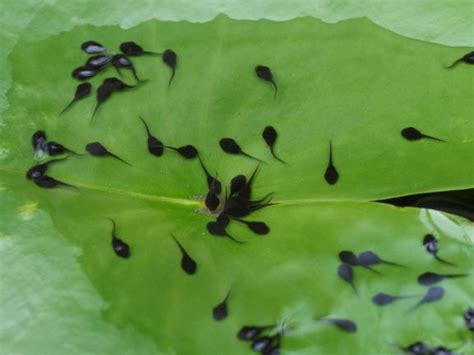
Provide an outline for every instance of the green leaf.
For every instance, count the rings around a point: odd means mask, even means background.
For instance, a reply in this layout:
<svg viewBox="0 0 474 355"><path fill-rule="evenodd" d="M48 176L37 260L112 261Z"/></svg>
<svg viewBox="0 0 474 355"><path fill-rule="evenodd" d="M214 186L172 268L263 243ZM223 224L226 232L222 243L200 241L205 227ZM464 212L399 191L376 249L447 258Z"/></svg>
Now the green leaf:
<svg viewBox="0 0 474 355"><path fill-rule="evenodd" d="M199 24L150 21L130 29L84 26L32 43L19 42L9 57L13 80L2 132L1 181L3 185L0 233L7 258L1 258L1 270L24 260L22 266L5 273L10 288L23 295L37 292L36 278L45 280L43 293L18 301L22 306L2 306L12 323L1 339L13 353L32 353L38 345L46 353L128 353L136 346L136 353L231 354L250 353L249 346L235 337L241 326L286 322L291 326L282 343L283 350L296 353L379 353L391 351L387 342L407 345L418 340L462 350L467 333L462 317L473 291L473 276L443 281L446 292L444 299L406 314L417 300L403 300L379 310L370 300L378 292L422 297L426 289L415 282L418 275L426 271L473 273L473 229L467 221L437 212L375 204L372 200L412 193L472 187L472 174L451 172L464 171L473 149L472 91L467 64L450 71L443 67L468 52L469 48L450 48L403 38L385 30L362 18L329 25L309 17L280 23L265 21L237 21L221 16L209 23ZM207 181L197 160L187 161L168 149L160 159L147 153L145 130L137 115L145 117L153 133L170 146L195 144L211 174L216 173L226 187L235 174L251 175L257 164L248 158L225 155L217 144L221 137L234 137L245 151L264 160L254 185L253 198L273 192L276 205L253 214L249 219L265 221L272 230L267 236L255 236L243 225L232 221L229 232L244 245L208 235L205 224L213 219L202 211ZM168 89L170 71L157 56L133 59L139 75L149 81L131 91L113 96L99 111L92 124L93 96L77 104L60 118L58 114L71 99L77 84L69 77L72 69L87 60L79 45L92 38L115 50L121 41L134 40L148 50L161 51L170 47L179 54L176 78ZM73 156L49 169L48 174L80 188L43 190L22 177L32 163L31 133L44 128L50 140L58 141L74 151L83 152L86 143L100 141L114 153L132 163L132 168L113 159ZM373 251L385 259L408 265L403 269L383 265L377 268L382 276L357 267L355 273L358 295L336 275L340 250ZM420 244L427 232L439 237L442 258L456 262L457 268L440 265ZM272 124L278 130L277 153L290 163L286 166L273 160L261 137L264 126ZM117 221L117 235L131 246L131 259L121 261L111 248L111 224L107 217ZM312 318L330 315L355 320L359 330L352 335ZM174 234L198 264L198 274L189 277L180 267L180 251L170 235ZM411 126L448 142L409 142L400 137L400 129ZM270 66L279 88L276 100L271 86L255 76L254 68L258 63ZM340 178L336 185L328 186L323 177L327 165L330 140ZM229 293L229 318L218 322L212 319L212 309ZM45 340L57 326L65 329L61 343L53 347ZM88 323L104 336L93 337L100 346L92 350L85 345L92 337ZM29 318L36 320L21 339L13 337ZM96 88L106 76L116 76L111 68L91 81ZM30 317L11 311L32 306ZM77 332L66 332L72 323L83 337L79 342ZM16 297L8 292L2 304ZM24 267L38 273L26 276ZM131 75L123 80L133 83Z"/></svg>

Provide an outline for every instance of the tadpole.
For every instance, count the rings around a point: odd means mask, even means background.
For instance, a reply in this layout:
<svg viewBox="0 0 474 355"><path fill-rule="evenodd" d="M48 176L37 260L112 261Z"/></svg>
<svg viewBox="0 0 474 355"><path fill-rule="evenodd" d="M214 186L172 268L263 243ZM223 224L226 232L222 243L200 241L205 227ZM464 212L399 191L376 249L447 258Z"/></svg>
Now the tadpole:
<svg viewBox="0 0 474 355"><path fill-rule="evenodd" d="M228 299L230 295L230 290L225 297L224 300L214 307L212 312L214 320L219 321L225 319L228 315Z"/></svg>
<svg viewBox="0 0 474 355"><path fill-rule="evenodd" d="M88 54L95 54L102 53L106 51L106 48L102 45L99 43L95 41L87 41L81 44L81 49Z"/></svg>
<svg viewBox="0 0 474 355"><path fill-rule="evenodd" d="M91 117L91 121L92 121L96 114L99 108L111 95L114 90L114 89L111 85L104 83L97 88L96 95L96 100L97 102L92 115Z"/></svg>
<svg viewBox="0 0 474 355"><path fill-rule="evenodd" d="M101 143L97 142L93 142L86 145L86 151L91 155L95 157L105 157L109 156L121 161L126 164L131 166L131 164L114 154L108 151Z"/></svg>
<svg viewBox="0 0 474 355"><path fill-rule="evenodd" d="M143 81L138 78L136 71L136 70L132 62L126 55L121 54L117 54L113 56L112 61L113 64L117 70L123 69L127 69L131 71L136 81L138 82Z"/></svg>
<svg viewBox="0 0 474 355"><path fill-rule="evenodd" d="M434 302L440 300L444 295L444 289L441 287L434 286L436 287L430 287L422 299L415 305L409 310L409 312L413 311L420 306L424 304Z"/></svg>
<svg viewBox="0 0 474 355"><path fill-rule="evenodd" d="M177 63L177 55L174 51L170 49L166 49L163 53L162 58L163 62L171 68L172 72L169 81L168 86L170 87L175 75Z"/></svg>
<svg viewBox="0 0 474 355"><path fill-rule="evenodd" d="M63 158L50 160L46 162L32 167L27 171L26 176L28 180L36 179L40 177L46 173L50 165L54 163L62 161L68 158L67 156Z"/></svg>
<svg viewBox="0 0 474 355"><path fill-rule="evenodd" d="M277 132L274 127L270 126L266 126L262 134L262 136L265 141L269 147L272 155L274 158L284 164L288 164L286 162L278 157L274 151L274 147L277 137L278 137Z"/></svg>
<svg viewBox="0 0 474 355"><path fill-rule="evenodd" d="M79 84L76 88L76 89L74 97L65 108L61 111L59 115L61 115L65 112L76 102L82 99L83 99L89 95L92 89L92 85L87 82Z"/></svg>
<svg viewBox="0 0 474 355"><path fill-rule="evenodd" d="M226 237L235 242L239 244L244 244L245 242L237 240L230 235L225 229L225 227L217 222L209 222L206 227L207 227L208 232L212 235L222 237Z"/></svg>
<svg viewBox="0 0 474 355"><path fill-rule="evenodd" d="M230 154L237 155L242 155L255 160L263 163L263 161L259 159L244 152L235 140L231 138L222 138L219 142L219 144L223 151Z"/></svg>
<svg viewBox="0 0 474 355"><path fill-rule="evenodd" d="M112 61L113 56L109 55L94 55L96 56L89 57L89 58L86 63L85 67L94 68L98 70L102 69L104 67Z"/></svg>
<svg viewBox="0 0 474 355"><path fill-rule="evenodd" d="M273 75L269 67L261 65L257 65L255 68L256 75L261 79L267 82L271 83L274 89L274 98L276 98L278 89L277 86L276 82L274 80Z"/></svg>
<svg viewBox="0 0 474 355"><path fill-rule="evenodd" d="M153 155L159 157L163 155L164 150L164 146L162 142L154 136L152 134L145 120L140 116L138 116L143 123L144 126L146 130L147 136L147 141L148 151Z"/></svg>
<svg viewBox="0 0 474 355"><path fill-rule="evenodd" d="M220 200L217 194L213 190L209 190L206 196L205 200L205 204L207 208L211 211L215 211L218 207L220 203Z"/></svg>
<svg viewBox="0 0 474 355"><path fill-rule="evenodd" d="M261 235L265 235L269 233L270 232L270 228L263 222L257 221L246 221L239 218L232 218L237 221L246 225L252 231L256 234Z"/></svg>
<svg viewBox="0 0 474 355"><path fill-rule="evenodd" d="M37 130L32 136L32 143L33 149L35 156L39 155L46 152L47 150L47 140L46 133L42 130Z"/></svg>
<svg viewBox="0 0 474 355"><path fill-rule="evenodd" d="M422 133L417 129L413 127L408 127L401 130L401 134L404 139L411 141L416 141L425 138L425 139L429 139L437 141L445 142L447 141L432 136L426 135Z"/></svg>
<svg viewBox="0 0 474 355"><path fill-rule="evenodd" d="M333 185L337 182L339 175L333 163L333 158L332 143L330 140L329 145L329 158L328 165L325 172L324 177L328 184Z"/></svg>
<svg viewBox="0 0 474 355"><path fill-rule="evenodd" d="M161 55L161 53L146 51L139 45L136 43L132 41L127 41L129 42L124 42L120 44L120 49L125 55L130 56L153 55Z"/></svg>
<svg viewBox="0 0 474 355"><path fill-rule="evenodd" d="M466 327L471 331L474 331L474 308L470 307L468 307L465 311L463 315L463 318L465 322Z"/></svg>
<svg viewBox="0 0 474 355"><path fill-rule="evenodd" d="M272 329L276 327L276 325L268 325L264 326L243 326L239 331L237 335L238 339L245 341L248 341L256 339L262 332Z"/></svg>
<svg viewBox="0 0 474 355"><path fill-rule="evenodd" d="M438 256L439 249L438 248L438 241L434 235L430 234L426 234L423 239L423 245L428 253L432 255L435 259L444 264L452 266L456 266L455 264L447 261L443 259Z"/></svg>
<svg viewBox="0 0 474 355"><path fill-rule="evenodd" d="M404 265L381 259L380 257L371 251L367 251L360 253L358 256L359 263L363 266L370 266L379 264L383 264L400 267L404 267Z"/></svg>
<svg viewBox="0 0 474 355"><path fill-rule="evenodd" d="M193 258L189 255L182 245L173 234L172 237L180 250L181 254L181 267L187 274L192 275L196 273L197 268L197 264Z"/></svg>
<svg viewBox="0 0 474 355"><path fill-rule="evenodd" d="M204 164L200 156L198 156L199 161L202 168L206 176L206 179L209 190L210 190L214 191L218 196L221 192L221 184L217 179L217 178L212 176L207 169Z"/></svg>
<svg viewBox="0 0 474 355"><path fill-rule="evenodd" d="M186 159L191 159L195 158L198 154L198 152L196 148L194 146L190 145L184 145L186 146L179 147L177 148L169 146L166 146L166 148L171 149L175 151L179 154Z"/></svg>
<svg viewBox="0 0 474 355"><path fill-rule="evenodd" d="M474 64L474 51L471 51L462 57L453 62L450 66L446 67L449 69L454 67L458 64L462 62L466 63L467 64Z"/></svg>
<svg viewBox="0 0 474 355"><path fill-rule="evenodd" d="M87 80L95 76L99 70L96 68L88 66L81 66L74 69L71 74L73 78L80 80Z"/></svg>
<svg viewBox="0 0 474 355"><path fill-rule="evenodd" d="M383 293L379 293L372 298L372 302L376 305L380 306L384 306L398 300L404 299L408 299L416 296L396 296Z"/></svg>
<svg viewBox="0 0 474 355"><path fill-rule="evenodd" d="M47 189L56 187L61 186L69 187L77 189L77 187L63 182L44 174L38 177L33 179L34 183L38 186L42 188L47 188Z"/></svg>
<svg viewBox="0 0 474 355"><path fill-rule="evenodd" d="M113 249L116 254L117 255L123 258L129 258L130 256L130 249L128 244L116 236L116 225L114 220L110 218L109 219L112 223L113 227L111 237L112 235L112 245Z"/></svg>
<svg viewBox="0 0 474 355"><path fill-rule="evenodd" d="M51 141L47 143L47 151L50 156L60 155L61 154L66 153L70 153L76 155L82 155L80 154L75 152L65 147L61 144L53 141Z"/></svg>
<svg viewBox="0 0 474 355"><path fill-rule="evenodd" d="M352 267L346 264L340 264L338 268L338 274L340 278L349 284L350 284L355 293L358 295L358 293L354 283L354 280Z"/></svg>
<svg viewBox="0 0 474 355"><path fill-rule="evenodd" d="M340 261L348 265L352 266L356 266L360 265L357 256L351 251L344 251L346 250L339 252L338 256L339 256Z"/></svg>
<svg viewBox="0 0 474 355"><path fill-rule="evenodd" d="M467 274L439 274L431 272L425 272L418 277L418 283L422 285L428 286L433 285L440 282L446 278L455 278L466 277L469 275Z"/></svg>
<svg viewBox="0 0 474 355"><path fill-rule="evenodd" d="M347 319L331 318L317 318L315 320L317 321L321 321L330 323L336 326L340 329L346 332L352 333L357 331L357 325L352 321Z"/></svg>

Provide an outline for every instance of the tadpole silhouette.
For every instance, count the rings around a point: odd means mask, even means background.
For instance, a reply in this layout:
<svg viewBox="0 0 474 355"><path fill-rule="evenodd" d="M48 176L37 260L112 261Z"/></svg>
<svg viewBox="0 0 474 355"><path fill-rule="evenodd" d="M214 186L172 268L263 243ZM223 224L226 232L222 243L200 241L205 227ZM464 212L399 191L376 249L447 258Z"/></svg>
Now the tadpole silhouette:
<svg viewBox="0 0 474 355"><path fill-rule="evenodd" d="M430 287L422 299L409 310L410 313L422 305L428 303L434 302L439 300L443 298L444 294L444 289L441 287L434 286L436 287Z"/></svg>
<svg viewBox="0 0 474 355"><path fill-rule="evenodd" d="M126 69L131 71L136 81L138 82L143 81L138 78L138 76L136 70L132 62L126 55L121 54L117 54L113 56L112 61L112 62L116 69L120 71L120 69Z"/></svg>
<svg viewBox="0 0 474 355"><path fill-rule="evenodd" d="M338 268L338 273L339 277L350 285L356 294L358 296L358 292L355 286L352 267L346 264L340 264Z"/></svg>
<svg viewBox="0 0 474 355"><path fill-rule="evenodd" d="M166 148L171 149L175 151L179 154L186 159L192 159L196 157L197 157L198 153L197 149L194 146L190 145L186 145L181 147L175 148L177 147L166 146Z"/></svg>
<svg viewBox="0 0 474 355"><path fill-rule="evenodd" d="M172 237L180 250L181 254L181 267L183 271L190 275L192 275L196 273L197 268L197 264L195 260L189 255L182 245L173 234Z"/></svg>
<svg viewBox="0 0 474 355"><path fill-rule="evenodd" d="M438 283L447 278L455 278L466 277L469 275L467 274L439 274L431 272L425 272L418 277L418 283L422 285L429 286Z"/></svg>
<svg viewBox="0 0 474 355"><path fill-rule="evenodd" d="M47 148L47 140L46 133L42 130L36 130L38 131L34 132L31 139L32 141L33 150L35 154L40 151L44 151L45 152Z"/></svg>
<svg viewBox="0 0 474 355"><path fill-rule="evenodd" d="M244 244L245 242L237 240L228 233L222 225L217 222L209 222L206 227L207 227L208 232L212 235L222 237L226 237L238 244Z"/></svg>
<svg viewBox="0 0 474 355"><path fill-rule="evenodd" d="M277 132L274 127L270 126L266 126L262 134L262 136L265 141L269 147L272 155L274 158L284 164L288 164L285 161L278 157L274 151L274 146L278 136Z"/></svg>
<svg viewBox="0 0 474 355"><path fill-rule="evenodd" d="M58 187L60 186L69 187L76 189L77 189L77 187L70 184L65 183L49 176L43 174L38 177L33 179L34 183L39 187L48 189Z"/></svg>
<svg viewBox="0 0 474 355"><path fill-rule="evenodd" d="M88 66L81 66L74 69L71 74L73 78L80 80L87 80L93 77L97 74L99 70L96 68Z"/></svg>
<svg viewBox="0 0 474 355"><path fill-rule="evenodd" d="M113 58L113 56L109 55L96 55L89 57L86 63L85 67L94 68L98 70L102 69L103 68L111 62Z"/></svg>
<svg viewBox="0 0 474 355"><path fill-rule="evenodd" d="M47 151L50 156L54 156L59 155L65 153L70 153L76 155L82 155L65 147L61 144L53 141L51 141L47 143Z"/></svg>
<svg viewBox="0 0 474 355"><path fill-rule="evenodd" d="M111 232L112 240L112 247L115 253L120 257L125 258L129 258L131 253L130 252L130 248L128 244L116 236L116 224L114 220L110 218L108 218L111 222L113 226L112 233Z"/></svg>
<svg viewBox="0 0 474 355"><path fill-rule="evenodd" d="M90 41L83 42L81 45L81 49L88 54L95 54L102 53L106 51L106 48L101 44L95 41L90 40Z"/></svg>
<svg viewBox="0 0 474 355"><path fill-rule="evenodd" d="M246 225L248 228L256 234L261 235L265 235L269 233L270 232L270 228L263 222L257 221L246 221L242 219L238 218L232 218L235 220Z"/></svg>
<svg viewBox="0 0 474 355"><path fill-rule="evenodd" d="M96 100L97 102L92 115L91 117L91 121L93 120L98 110L105 101L110 98L111 95L114 90L115 89L111 86L107 84L103 83L97 88L96 95Z"/></svg>
<svg viewBox="0 0 474 355"><path fill-rule="evenodd" d="M198 154L198 158L201 166L206 176L206 179L209 190L210 190L214 191L218 196L221 192L221 184L217 178L212 176L207 169L204 164L200 156Z"/></svg>
<svg viewBox="0 0 474 355"><path fill-rule="evenodd" d="M65 108L61 111L59 115L61 115L66 112L69 108L71 108L74 103L82 99L83 99L89 95L92 89L92 85L87 82L79 84L76 88L76 89L74 97Z"/></svg>
<svg viewBox="0 0 474 355"><path fill-rule="evenodd" d="M337 182L339 175L333 163L333 156L332 143L330 140L329 145L329 158L328 165L325 172L324 177L328 184L333 185Z"/></svg>
<svg viewBox="0 0 474 355"><path fill-rule="evenodd" d="M259 159L244 152L235 140L231 138L222 138L219 142L219 144L223 151L230 154L237 155L242 155L257 161L263 163L263 161Z"/></svg>
<svg viewBox="0 0 474 355"><path fill-rule="evenodd" d="M400 267L404 267L404 265L381 259L380 257L371 251L367 251L360 253L358 256L359 263L363 266L371 266L379 264L383 264Z"/></svg>
<svg viewBox="0 0 474 355"><path fill-rule="evenodd" d="M376 305L380 306L384 306L394 302L398 300L413 298L416 297L411 295L409 296L396 296L383 293L378 293L372 298L372 302Z"/></svg>
<svg viewBox="0 0 474 355"><path fill-rule="evenodd" d="M131 164L114 154L107 150L101 143L97 142L93 142L86 145L86 151L91 155L95 157L105 157L109 156L121 161L126 164L131 166Z"/></svg>
<svg viewBox="0 0 474 355"><path fill-rule="evenodd" d="M474 51L471 51L462 57L453 62L451 65L447 66L447 69L450 69L454 67L460 63L463 62L467 64L474 64Z"/></svg>
<svg viewBox="0 0 474 355"><path fill-rule="evenodd" d="M426 234L423 239L423 245L428 253L432 255L435 259L444 264L452 266L456 266L455 264L447 261L443 259L438 256L439 249L438 248L438 241L434 235L430 234Z"/></svg>
<svg viewBox="0 0 474 355"><path fill-rule="evenodd" d="M408 127L401 130L401 134L404 139L411 141L416 141L422 139L429 139L442 142L446 142L447 141L432 136L426 135L422 133L417 129L413 127Z"/></svg>
<svg viewBox="0 0 474 355"><path fill-rule="evenodd" d="M230 290L225 297L224 300L214 307L212 312L214 320L219 321L225 319L228 315L228 299L230 295Z"/></svg>
<svg viewBox="0 0 474 355"><path fill-rule="evenodd" d="M330 318L322 317L324 318L315 318L316 321L328 322L336 326L340 329L346 332L352 333L357 331L357 324L352 321L348 319Z"/></svg>
<svg viewBox="0 0 474 355"><path fill-rule="evenodd" d="M148 151L153 155L159 157L163 155L164 150L164 146L162 142L154 136L152 134L145 120L140 116L138 116L142 122L145 128L147 135L147 141Z"/></svg>
<svg viewBox="0 0 474 355"><path fill-rule="evenodd" d="M339 252L338 256L339 256L340 261L351 266L356 266L360 265L357 256L351 251L344 251L346 250Z"/></svg>
<svg viewBox="0 0 474 355"><path fill-rule="evenodd" d="M172 72L168 83L168 87L170 87L175 75L177 63L177 55L174 51L170 49L166 49L163 53L162 55L162 59L164 63L170 67Z"/></svg>
<svg viewBox="0 0 474 355"><path fill-rule="evenodd" d="M143 50L143 48L135 42L131 41L127 41L129 42L124 42L120 44L120 50L126 55L130 57L131 56L154 55L161 55L161 53L154 52L148 51Z"/></svg>
<svg viewBox="0 0 474 355"><path fill-rule="evenodd" d="M277 84L276 83L273 77L273 75L270 68L266 66L262 65L257 65L255 68L255 72L258 77L263 80L267 82L271 83L274 89L274 98L276 98L278 90Z"/></svg>

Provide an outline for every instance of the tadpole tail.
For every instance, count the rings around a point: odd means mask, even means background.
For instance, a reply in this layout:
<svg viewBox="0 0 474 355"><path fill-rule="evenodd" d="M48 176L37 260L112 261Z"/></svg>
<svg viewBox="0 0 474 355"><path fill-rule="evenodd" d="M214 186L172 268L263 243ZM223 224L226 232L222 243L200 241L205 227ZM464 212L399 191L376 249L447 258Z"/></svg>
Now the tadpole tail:
<svg viewBox="0 0 474 355"><path fill-rule="evenodd" d="M265 201L268 200L269 203L271 200L272 195L273 197L273 192L272 192L270 193L269 193L262 198L258 200L252 201L250 201L250 204L256 205L260 204Z"/></svg>
<svg viewBox="0 0 474 355"><path fill-rule="evenodd" d="M251 155L246 153L242 151L241 152L240 154L245 156L249 158L257 161L261 163L265 163L264 161Z"/></svg>
<svg viewBox="0 0 474 355"><path fill-rule="evenodd" d="M214 179L210 174L208 170L206 168L199 154L198 157L198 158L201 166L205 174L208 179ZM209 186L208 186L209 188L211 187Z"/></svg>
<svg viewBox="0 0 474 355"><path fill-rule="evenodd" d="M173 147L169 146L165 146L165 148L172 149L170 150L178 151L178 148Z"/></svg>
<svg viewBox="0 0 474 355"><path fill-rule="evenodd" d="M57 180L58 184L63 186L72 188L77 190L79 189L78 187L64 182Z"/></svg>
<svg viewBox="0 0 474 355"><path fill-rule="evenodd" d="M185 252L184 248L181 244L173 234L171 234L171 236L174 240L181 252L182 253L184 254Z"/></svg>
<svg viewBox="0 0 474 355"><path fill-rule="evenodd" d="M137 83L139 83L143 81L140 79L139 78L136 71L134 67L131 67L131 70L134 77Z"/></svg>
<svg viewBox="0 0 474 355"><path fill-rule="evenodd" d="M412 313L414 311L420 306L425 303L424 299L421 300L409 309L406 313L407 314Z"/></svg>
<svg viewBox="0 0 474 355"><path fill-rule="evenodd" d="M445 67L446 69L450 69L455 67L458 64L463 61L463 58L460 58L454 62L450 65Z"/></svg>
<svg viewBox="0 0 474 355"><path fill-rule="evenodd" d="M457 266L457 265L441 258L437 255L433 256L435 257L435 259L444 264L451 266Z"/></svg>
<svg viewBox="0 0 474 355"><path fill-rule="evenodd" d="M470 275L468 274L447 274L449 275L445 275L445 277L450 278L455 278L466 277Z"/></svg>
<svg viewBox="0 0 474 355"><path fill-rule="evenodd" d="M116 225L115 221L111 218L110 217L106 217L106 219L107 219L111 222L113 227L112 232L112 236L115 237L116 229Z"/></svg>
<svg viewBox="0 0 474 355"><path fill-rule="evenodd" d="M424 138L433 140L442 142L446 142L445 140L431 136L423 134L422 135L423 139Z"/></svg>
<svg viewBox="0 0 474 355"><path fill-rule="evenodd" d="M147 133L148 137L152 136L152 135L146 122L139 114L138 116L144 125L145 128Z"/></svg>
<svg viewBox="0 0 474 355"><path fill-rule="evenodd" d="M70 109L72 106L76 101L75 97L73 100L69 102L67 106L60 112L58 116L60 116Z"/></svg>
<svg viewBox="0 0 474 355"><path fill-rule="evenodd" d="M93 121L98 110L100 106L100 103L97 103L92 114L90 121L91 122Z"/></svg>
<svg viewBox="0 0 474 355"><path fill-rule="evenodd" d="M175 68L172 68L172 72L168 83L168 88L170 88L175 75Z"/></svg>
<svg viewBox="0 0 474 355"><path fill-rule="evenodd" d="M388 261L384 260L381 260L381 263L388 265L391 265L392 266L405 268L406 266L401 264Z"/></svg>
<svg viewBox="0 0 474 355"><path fill-rule="evenodd" d="M379 271L375 269L374 269L368 265L361 265L361 266L370 271L376 273L380 275L381 275L383 274Z"/></svg>
<svg viewBox="0 0 474 355"><path fill-rule="evenodd" d="M276 99L278 90L278 88L274 80L271 80L271 83L274 88L274 99Z"/></svg>
<svg viewBox="0 0 474 355"><path fill-rule="evenodd" d="M130 166L133 166L130 163L125 160L114 154L109 152L108 154L112 157Z"/></svg>
<svg viewBox="0 0 474 355"><path fill-rule="evenodd" d="M245 244L245 242L241 241L238 240L233 237L228 233L227 234L227 231L225 235L231 240L238 244Z"/></svg>
<svg viewBox="0 0 474 355"><path fill-rule="evenodd" d="M287 162L278 157L274 151L273 147L270 147L270 150L273 157L278 161L286 165L287 165Z"/></svg>
<svg viewBox="0 0 474 355"><path fill-rule="evenodd" d="M359 294L357 288L355 286L354 282L352 281L350 282L349 282L351 286L351 287L356 295L359 296Z"/></svg>
<svg viewBox="0 0 474 355"><path fill-rule="evenodd" d="M143 54L153 56L162 56L163 54L163 53L148 51L143 51Z"/></svg>
<svg viewBox="0 0 474 355"><path fill-rule="evenodd" d="M69 149L65 149L66 152L79 156L84 156L84 154L81 154L76 152Z"/></svg>

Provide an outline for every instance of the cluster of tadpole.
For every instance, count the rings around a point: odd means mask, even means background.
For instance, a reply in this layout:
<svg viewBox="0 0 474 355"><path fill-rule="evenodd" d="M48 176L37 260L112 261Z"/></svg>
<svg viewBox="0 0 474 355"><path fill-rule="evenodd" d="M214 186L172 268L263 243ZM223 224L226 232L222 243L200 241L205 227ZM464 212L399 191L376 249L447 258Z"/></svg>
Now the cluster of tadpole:
<svg viewBox="0 0 474 355"><path fill-rule="evenodd" d="M162 53L146 51L140 46L134 42L124 42L120 44L120 48L121 54L112 53L103 45L95 41L85 41L80 48L90 56L84 65L76 68L72 72L72 77L82 81L90 79L107 68L112 65L121 76L121 70L130 70L137 83L145 82L138 77L134 64L130 58L145 55L157 55L161 56L164 63L170 67L172 71L169 83L169 87L175 75L177 60L177 55L172 49L167 49ZM126 84L118 78L110 77L105 79L97 89L96 94L97 103L93 112L92 119L101 105L115 92L133 88L136 86ZM66 111L76 102L87 97L92 92L92 85L88 82L77 85L74 97L70 103L62 110L60 114Z"/></svg>
<svg viewBox="0 0 474 355"><path fill-rule="evenodd" d="M268 325L264 326L243 326L237 334L238 339L251 342L251 349L256 352L259 352L263 355L279 355L280 353L281 341L283 337L284 333L284 328L280 329L275 335L275 328L277 328L277 325Z"/></svg>

